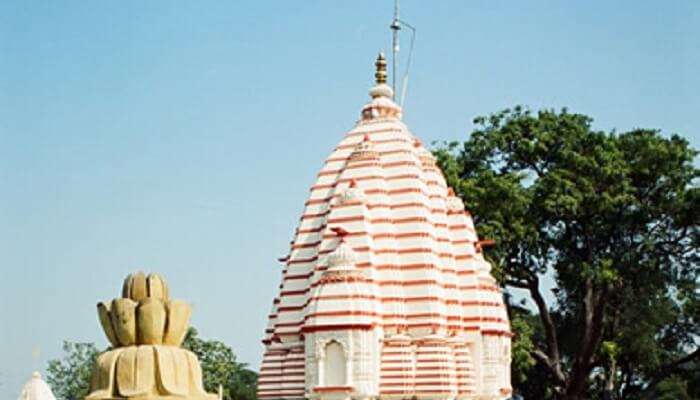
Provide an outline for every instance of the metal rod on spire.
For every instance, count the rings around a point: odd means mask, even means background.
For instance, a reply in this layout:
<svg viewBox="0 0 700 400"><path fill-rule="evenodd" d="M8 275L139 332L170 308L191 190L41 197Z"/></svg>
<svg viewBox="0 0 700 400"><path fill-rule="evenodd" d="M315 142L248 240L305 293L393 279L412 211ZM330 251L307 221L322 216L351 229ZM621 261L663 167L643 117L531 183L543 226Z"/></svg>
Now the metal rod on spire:
<svg viewBox="0 0 700 400"><path fill-rule="evenodd" d="M395 100L396 94L396 86L397 64L397 54L399 50L398 31L401 29L399 17L399 0L395 0L394 6L394 17L390 27L392 31L392 83L393 97Z"/></svg>
<svg viewBox="0 0 700 400"><path fill-rule="evenodd" d="M409 49L403 80L399 105L403 108L406 95L408 87L408 79L411 66L414 45L416 33L416 28L404 21L399 20L399 22L411 30L411 36Z"/></svg>

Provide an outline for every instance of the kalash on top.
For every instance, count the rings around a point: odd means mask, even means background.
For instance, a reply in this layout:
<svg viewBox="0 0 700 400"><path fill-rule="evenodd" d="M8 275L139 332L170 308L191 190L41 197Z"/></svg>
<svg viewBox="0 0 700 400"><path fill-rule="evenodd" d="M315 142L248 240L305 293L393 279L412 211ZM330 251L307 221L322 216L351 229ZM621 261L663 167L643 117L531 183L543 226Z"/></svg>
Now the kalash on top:
<svg viewBox="0 0 700 400"><path fill-rule="evenodd" d="M310 193L284 265L279 293L274 299L263 341L265 347L257 394L262 400L283 399L504 399L510 396L511 331L501 291L490 272L490 264L484 259L471 216L445 180L433 156L401 121L402 110L393 100L393 89L387 85L386 60L381 53L376 62L376 83L370 90L371 101L362 108L360 119L327 158Z"/></svg>

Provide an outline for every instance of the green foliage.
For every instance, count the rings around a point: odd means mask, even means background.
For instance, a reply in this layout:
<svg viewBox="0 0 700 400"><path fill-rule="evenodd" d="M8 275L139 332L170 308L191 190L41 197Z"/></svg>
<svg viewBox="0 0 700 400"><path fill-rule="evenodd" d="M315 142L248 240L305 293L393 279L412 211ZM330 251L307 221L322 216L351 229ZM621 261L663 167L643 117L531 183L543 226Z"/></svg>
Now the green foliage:
<svg viewBox="0 0 700 400"><path fill-rule="evenodd" d="M533 319L533 315L523 314L515 314L511 321L511 326L516 335L513 339L511 351L512 359L512 367L513 371L512 378L514 385L524 384L527 380L529 371L535 366L536 360L532 357L532 353L535 349L533 341L534 329L533 325L537 323Z"/></svg>
<svg viewBox="0 0 700 400"><path fill-rule="evenodd" d="M673 376L660 382L656 387L653 393L653 398L657 400L695 400L688 392L688 384L683 380L675 376Z"/></svg>
<svg viewBox="0 0 700 400"><path fill-rule="evenodd" d="M480 234L496 240L496 245L487 251L498 280L505 286L528 290L538 310L537 321L512 318L517 337L514 345L525 351L532 342L530 353L538 362L533 368L522 355L514 356L514 379L520 392L532 393L533 379L522 380L516 377L546 371L547 386L537 388L539 398L547 398L549 389L558 398L595 398L604 390L609 398L639 398L652 392L658 384L697 360L700 335L699 293L700 191L697 186L700 171L692 164L697 154L681 136L664 137L656 130L637 129L622 133L593 131L590 116L545 110L534 113L518 107L486 117L475 118L477 128L465 143L445 143L434 151L448 182L471 210ZM546 273L556 279L555 304L547 304L539 281ZM603 377L604 384L595 385L593 377Z"/></svg>
<svg viewBox="0 0 700 400"><path fill-rule="evenodd" d="M99 352L96 346L92 343L80 343L65 341L62 348L66 355L61 359L50 360L47 369L47 382L51 387L57 400L83 400L88 393L91 374L92 369Z"/></svg>
<svg viewBox="0 0 700 400"><path fill-rule="evenodd" d="M206 340L199 337L196 329L191 327L188 331L183 346L197 355L202 366L204 386L208 392L217 393L221 387L224 400L255 400L257 387L257 373L247 368L247 364L238 362L235 355L230 347L223 343L215 340Z"/></svg>

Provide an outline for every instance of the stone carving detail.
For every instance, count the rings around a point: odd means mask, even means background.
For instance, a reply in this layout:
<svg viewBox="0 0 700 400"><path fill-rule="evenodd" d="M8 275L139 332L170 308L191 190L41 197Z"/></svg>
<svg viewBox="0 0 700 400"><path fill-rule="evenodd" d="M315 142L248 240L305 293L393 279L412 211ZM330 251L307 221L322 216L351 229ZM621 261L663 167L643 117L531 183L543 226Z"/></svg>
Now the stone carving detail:
<svg viewBox="0 0 700 400"><path fill-rule="evenodd" d="M354 179L349 182L347 187L341 191L338 197L338 204L344 205L356 203L358 204L364 202L365 198L363 191L357 187L357 183Z"/></svg>
<svg viewBox="0 0 700 400"><path fill-rule="evenodd" d="M341 345L344 354L347 360L350 356L350 352L349 345L348 341L338 335L334 335L324 335L317 338L316 345L316 349L317 359L323 359L325 354L324 350L328 344L332 342L336 342Z"/></svg>
<svg viewBox="0 0 700 400"><path fill-rule="evenodd" d="M379 160L379 153L374 149L374 145L371 141L369 134L365 134L361 142L358 143L355 147L349 158L349 161L362 161Z"/></svg>
<svg viewBox="0 0 700 400"><path fill-rule="evenodd" d="M216 395L206 393L202 385L202 373L198 359L194 354L180 347L188 329L191 310L190 305L180 300L170 300L166 282L159 275L139 272L127 277L123 285L122 296L109 302L100 302L97 306L99 319L106 336L112 345L112 349L101 354L98 358L92 373L91 388L86 400L107 400L126 399L153 400L186 399L209 400L217 399Z"/></svg>

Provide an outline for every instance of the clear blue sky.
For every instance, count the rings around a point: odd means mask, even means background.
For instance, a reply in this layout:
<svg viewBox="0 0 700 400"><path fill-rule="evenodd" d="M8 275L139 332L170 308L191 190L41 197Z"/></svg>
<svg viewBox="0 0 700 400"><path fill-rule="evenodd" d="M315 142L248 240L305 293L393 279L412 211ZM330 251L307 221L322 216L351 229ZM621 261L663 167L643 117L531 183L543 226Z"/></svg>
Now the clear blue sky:
<svg viewBox="0 0 700 400"><path fill-rule="evenodd" d="M33 369L43 369L47 359L59 356L62 339L107 344L98 326L95 302L117 296L123 276L136 269L159 271L169 280L174 295L194 303L193 323L204 336L229 342L241 359L257 368L262 348L259 341L281 271L275 259L285 253L310 186L325 157L355 120L367 97L376 51L388 47L392 0L357 1L198 2L125 1L99 2L4 1L0 5L0 356L0 398L13 399ZM466 139L473 117L517 104L539 107L564 107L594 116L597 128L624 130L642 126L680 134L700 148L700 1L625 1L545 2L435 1L403 0L402 17L419 28L405 120L424 141Z"/></svg>

